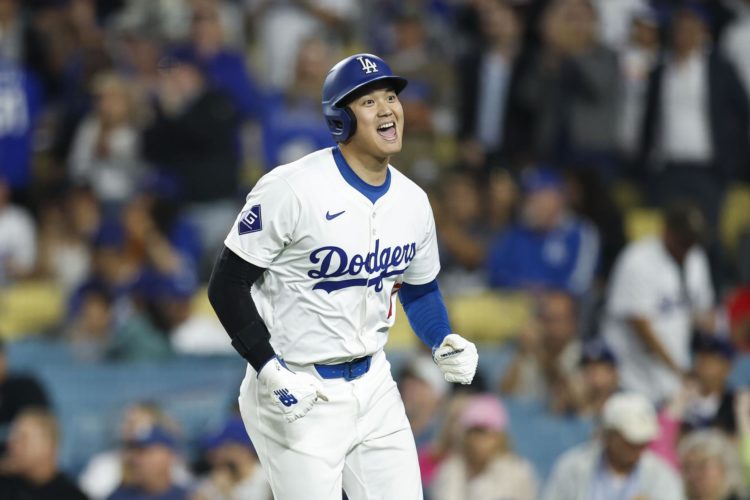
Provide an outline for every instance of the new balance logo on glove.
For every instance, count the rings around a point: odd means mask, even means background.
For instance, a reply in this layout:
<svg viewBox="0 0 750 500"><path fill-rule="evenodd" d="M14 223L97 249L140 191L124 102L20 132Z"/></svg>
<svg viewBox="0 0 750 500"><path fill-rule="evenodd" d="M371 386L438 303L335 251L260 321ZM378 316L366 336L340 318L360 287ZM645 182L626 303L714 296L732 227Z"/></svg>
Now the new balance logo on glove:
<svg viewBox="0 0 750 500"><path fill-rule="evenodd" d="M274 357L258 372L258 381L267 391L268 396L272 399L273 403L281 412L289 423L306 415L318 401L329 401L324 393L320 381L310 374L302 372L298 373L289 370L278 357Z"/></svg>
<svg viewBox="0 0 750 500"><path fill-rule="evenodd" d="M288 389L287 388L275 390L272 392L277 396L279 400L284 406L289 407L293 405L298 403L298 400L290 393Z"/></svg>

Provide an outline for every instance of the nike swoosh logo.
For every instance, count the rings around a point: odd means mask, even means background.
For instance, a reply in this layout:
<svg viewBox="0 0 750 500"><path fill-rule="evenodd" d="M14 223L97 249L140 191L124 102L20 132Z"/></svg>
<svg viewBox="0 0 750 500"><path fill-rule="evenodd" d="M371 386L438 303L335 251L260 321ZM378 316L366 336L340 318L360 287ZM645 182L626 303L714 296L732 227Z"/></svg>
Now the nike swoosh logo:
<svg viewBox="0 0 750 500"><path fill-rule="evenodd" d="M345 214L345 210L342 211L334 214L329 214L331 213L327 211L326 214L326 219L330 221L343 214L344 212Z"/></svg>

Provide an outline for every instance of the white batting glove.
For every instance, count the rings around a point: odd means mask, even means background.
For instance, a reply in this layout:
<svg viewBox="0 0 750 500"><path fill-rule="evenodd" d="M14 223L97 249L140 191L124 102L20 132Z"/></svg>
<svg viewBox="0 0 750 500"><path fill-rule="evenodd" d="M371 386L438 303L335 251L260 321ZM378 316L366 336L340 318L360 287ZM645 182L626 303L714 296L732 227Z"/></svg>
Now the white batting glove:
<svg viewBox="0 0 750 500"><path fill-rule="evenodd" d="M475 344L465 339L457 334L450 334L444 338L440 346L433 353L433 358L436 363L443 373L446 381L455 383L470 384L474 377L478 363L478 353Z"/></svg>
<svg viewBox="0 0 750 500"><path fill-rule="evenodd" d="M310 374L293 372L281 364L278 358L274 357L266 363L258 374L258 380L262 388L268 391L271 398L289 423L305 416L319 399L328 401L327 397L323 394L321 385L317 379Z"/></svg>

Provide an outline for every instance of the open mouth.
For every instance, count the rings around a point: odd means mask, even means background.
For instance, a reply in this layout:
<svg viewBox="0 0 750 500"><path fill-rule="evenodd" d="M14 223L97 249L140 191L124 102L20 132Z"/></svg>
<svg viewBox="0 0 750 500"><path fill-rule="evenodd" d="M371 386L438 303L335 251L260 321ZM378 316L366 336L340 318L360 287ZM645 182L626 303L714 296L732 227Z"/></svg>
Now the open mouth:
<svg viewBox="0 0 750 500"><path fill-rule="evenodd" d="M386 140L389 141L394 141L397 137L397 132L395 122L391 121L379 125L377 129L378 134Z"/></svg>

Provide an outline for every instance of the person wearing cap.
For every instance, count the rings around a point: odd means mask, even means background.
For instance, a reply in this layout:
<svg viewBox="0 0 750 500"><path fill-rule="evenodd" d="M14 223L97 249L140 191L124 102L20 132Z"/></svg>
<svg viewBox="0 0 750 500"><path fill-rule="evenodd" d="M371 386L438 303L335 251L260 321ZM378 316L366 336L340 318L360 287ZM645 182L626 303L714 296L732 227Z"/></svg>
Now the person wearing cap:
<svg viewBox="0 0 750 500"><path fill-rule="evenodd" d="M529 169L521 175L521 183L524 193L520 220L500 235L490 247L487 262L488 283L494 288L518 290L558 289L567 291L575 295L582 295L590 288L599 259L600 244L598 231L593 225L571 213L565 196L562 176L554 170L544 167Z"/></svg>
<svg viewBox="0 0 750 500"><path fill-rule="evenodd" d="M231 416L217 432L206 437L203 444L205 457L210 467L208 474L198 485L192 500L270 500L272 496L270 486L261 467L253 446L244 428L241 418L237 416Z"/></svg>
<svg viewBox="0 0 750 500"><path fill-rule="evenodd" d="M0 498L4 500L28 499L39 500L86 500L87 496L78 488L69 476L60 470L58 463L58 454L60 438L60 431L58 423L54 415L46 409L30 407L18 414L12 424L6 452L0 459Z"/></svg>
<svg viewBox="0 0 750 500"><path fill-rule="evenodd" d="M690 204L675 204L666 212L664 228L661 235L632 242L623 250L616 262L607 293L602 329L604 338L618 359L621 382L624 388L647 395L655 403L660 403L672 397L680 389L682 377L690 370L690 340L694 325L711 331L714 296L706 254L698 244L704 231L704 218L699 210Z"/></svg>
<svg viewBox="0 0 750 500"><path fill-rule="evenodd" d="M176 485L173 476L173 467L177 458L177 441L174 435L165 427L158 425L154 425L149 427L138 429L125 444L126 448L125 465L132 472L129 483L120 486L109 496L107 500L189 500L188 492L186 488Z"/></svg>
<svg viewBox="0 0 750 500"><path fill-rule="evenodd" d="M620 389L617 367L617 360L613 352L601 339L588 341L582 348L578 371L572 376L566 392L559 398L559 406L555 409L561 412L568 411L574 411L577 415L585 417L598 415L606 401Z"/></svg>
<svg viewBox="0 0 750 500"><path fill-rule="evenodd" d="M537 492L537 481L535 472L531 463L515 454L512 450L508 435L509 417L507 411L499 398L492 394L486 393L471 396L458 417L458 426L461 432L461 447L441 463L430 486L432 500L493 500L498 498L520 500L534 500Z"/></svg>
<svg viewBox="0 0 750 500"><path fill-rule="evenodd" d="M598 438L569 450L558 459L542 494L542 500L605 500L622 499L685 500L682 481L667 463L646 448L657 437L659 430L656 412L651 402L638 393L621 392L611 396L604 405L601 415L601 432Z"/></svg>

